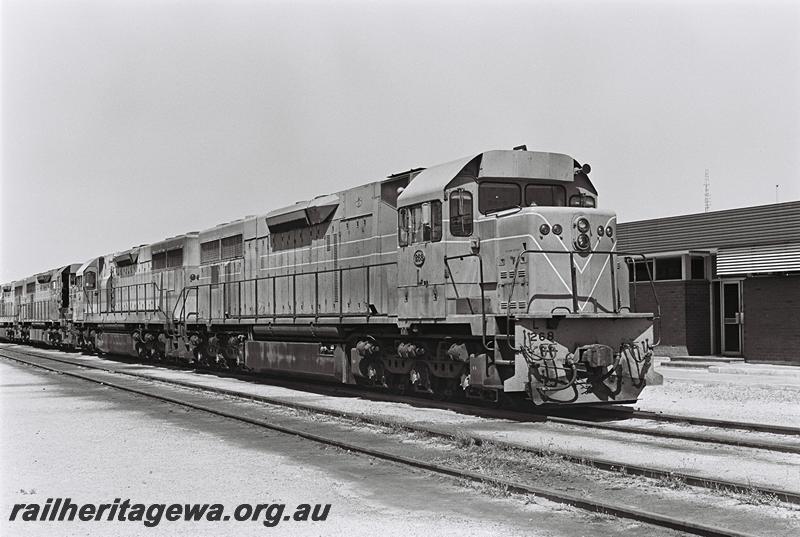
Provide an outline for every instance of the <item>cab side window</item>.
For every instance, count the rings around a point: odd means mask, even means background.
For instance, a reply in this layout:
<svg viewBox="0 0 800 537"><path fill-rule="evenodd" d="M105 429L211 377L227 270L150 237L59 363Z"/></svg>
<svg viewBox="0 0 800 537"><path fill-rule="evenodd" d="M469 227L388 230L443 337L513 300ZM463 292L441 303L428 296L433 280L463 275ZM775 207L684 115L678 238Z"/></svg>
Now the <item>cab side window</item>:
<svg viewBox="0 0 800 537"><path fill-rule="evenodd" d="M441 201L432 201L402 208L398 212L398 242L400 246L428 242L439 242L442 237L442 212Z"/></svg>
<svg viewBox="0 0 800 537"><path fill-rule="evenodd" d="M96 273L92 272L86 272L84 275L84 283L86 289L96 289Z"/></svg>
<svg viewBox="0 0 800 537"><path fill-rule="evenodd" d="M470 236L473 231L473 199L472 195L469 191L461 190L456 190L450 196L450 232L453 236L462 237Z"/></svg>
<svg viewBox="0 0 800 537"><path fill-rule="evenodd" d="M403 247L408 246L409 242L409 208L401 208L398 213L398 240L399 246Z"/></svg>

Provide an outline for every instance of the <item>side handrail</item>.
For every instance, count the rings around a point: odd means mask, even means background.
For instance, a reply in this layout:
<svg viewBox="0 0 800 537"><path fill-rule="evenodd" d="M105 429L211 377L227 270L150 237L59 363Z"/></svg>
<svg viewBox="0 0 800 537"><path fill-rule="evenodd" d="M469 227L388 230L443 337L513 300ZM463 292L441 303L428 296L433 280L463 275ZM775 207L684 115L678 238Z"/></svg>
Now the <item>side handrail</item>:
<svg viewBox="0 0 800 537"><path fill-rule="evenodd" d="M185 308L185 299L184 297L186 293L187 287L184 286L177 297L170 316L169 319L171 323L175 318L175 314L179 303L183 298L183 305L181 311L181 318L180 316L179 321L182 319Z"/></svg>
<svg viewBox="0 0 800 537"><path fill-rule="evenodd" d="M483 265L482 258L479 253L472 253L455 256L444 256L444 263L450 278L453 285L457 298L458 294L456 287L456 283L449 265L449 260L462 260L471 257L477 257L479 261L480 286L481 306L482 334L482 342L484 349L490 352L494 352L494 347L488 345L486 337L487 325L485 306L485 293L484 288ZM469 301L470 311L474 313L471 303Z"/></svg>
<svg viewBox="0 0 800 537"><path fill-rule="evenodd" d="M95 288L90 290L94 293L90 296L88 288L80 287L84 297L84 304L88 307L86 313L89 315L111 313L130 313L151 312L155 313L160 312L166 316L164 309L165 292L156 281L151 282L143 282L116 287L112 284L110 288L112 294L122 296L121 291L125 289L128 293L127 297L129 306L124 309L111 308L109 301L106 301L106 308L102 308L103 302L102 298L103 290ZM153 308L147 308L148 295L147 288L152 286L152 292ZM135 296L136 308L130 308L131 297L130 292L131 287L135 289ZM139 287L144 289L143 297L144 303L144 307L139 309ZM108 293L110 287L106 287L105 292Z"/></svg>
<svg viewBox="0 0 800 537"><path fill-rule="evenodd" d="M221 289L222 306L235 303L233 312L223 312L226 319L247 318L291 318L296 319L300 318L317 319L321 316L333 316L341 318L350 317L366 317L387 316L389 313L378 313L370 308L372 292L370 282L372 268L395 265L397 262L384 262L365 265L343 267L298 273L267 275L229 281L221 281L214 283L204 283L185 287L195 291L199 310L201 289L208 288L208 307L211 308L214 301L212 294L212 289ZM366 290L365 298L367 305L366 310L355 313L343 311L343 274L351 271L365 271L364 278ZM335 298L338 305L338 312L320 312L318 307L319 297L319 278L320 274L334 274L338 281L338 293ZM297 280L305 276L314 277L313 288L314 297L313 311L306 313L298 313ZM290 313L278 313L275 298L277 281L288 278L292 283L291 304ZM272 288L272 312L259 312L257 301L260 282L267 282L267 288ZM246 315L242 313L242 285L253 284L245 293L254 299L255 311ZM204 319L199 312L188 313L187 317L195 314L198 319ZM213 312L209 308L209 323L213 318ZM184 302L188 299L188 295L183 298ZM207 293L203 290L204 298Z"/></svg>
<svg viewBox="0 0 800 537"><path fill-rule="evenodd" d="M108 300L105 309L101 310L100 305L102 304L100 291L97 292L97 300L99 313L154 313L161 312L166 316L163 306L165 297L165 291L159 286L157 282L143 282L119 286L111 285L110 289L113 296L122 299L123 295L123 291L128 293L126 296L128 305L125 309L112 308ZM139 308L139 287L144 290L143 296L144 304L144 308ZM136 304L135 308L130 307L131 299L130 288L135 289L135 300ZM148 308L148 288L152 289L151 297L153 302L152 308ZM109 290L107 286L106 294Z"/></svg>
<svg viewBox="0 0 800 537"><path fill-rule="evenodd" d="M89 297L88 291L86 288L82 288L82 289L84 296L84 305L88 305L89 306L89 310L84 313L91 315L94 314L94 305L93 301L94 300Z"/></svg>
<svg viewBox="0 0 800 537"><path fill-rule="evenodd" d="M658 329L658 338L654 340L653 347L660 345L662 330L660 302L657 295L654 283L654 279L649 265L646 261L646 257L642 254L634 254L638 257L641 257L647 273L651 289L656 305L656 314L653 319L657 321ZM633 266L634 300L634 308L636 305L636 297L637 283L635 266L635 262L630 258L629 254L622 254L626 256L626 266L630 262Z"/></svg>
<svg viewBox="0 0 800 537"><path fill-rule="evenodd" d="M170 319L174 320L179 302L181 305L181 311L177 322L185 323L191 315L199 316L198 311L186 313L186 302L189 297L189 293L193 291L196 295L196 301L199 300L199 290L198 286L184 286L176 299Z"/></svg>
<svg viewBox="0 0 800 537"><path fill-rule="evenodd" d="M570 263L570 287L573 308L571 313L578 313L577 288L574 257L574 252L570 251L550 250L536 250L526 249L519 254L515 261L511 286L508 297L505 317L509 320L515 317L511 312L511 300L516 284L519 265L523 257L530 253L537 254L568 254ZM659 333L658 339L652 346L656 346L660 343L661 335L661 310L652 275L646 261L644 254L613 251L592 251L591 254L609 255L612 269L610 273L612 288L612 299L615 312L619 312L621 307L616 296L615 266L614 257L624 256L627 265L630 258L639 257L644 261L654 299L656 303L656 311L654 317L658 322ZM506 342L513 351L518 352L522 349L510 344L511 338L510 334L511 328L511 323L506 321ZM636 292L636 271L633 269L634 281L634 296ZM530 311L533 300L527 302L526 312Z"/></svg>

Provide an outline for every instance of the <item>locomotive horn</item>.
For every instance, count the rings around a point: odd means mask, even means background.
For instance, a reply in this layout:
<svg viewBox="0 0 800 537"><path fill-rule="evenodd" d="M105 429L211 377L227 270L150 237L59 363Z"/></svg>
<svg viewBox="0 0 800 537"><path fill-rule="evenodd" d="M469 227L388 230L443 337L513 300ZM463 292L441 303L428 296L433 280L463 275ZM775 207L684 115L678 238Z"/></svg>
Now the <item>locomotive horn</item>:
<svg viewBox="0 0 800 537"><path fill-rule="evenodd" d="M587 163L579 167L577 165L574 169L574 173L576 174L580 172L582 172L587 175L591 172L591 166Z"/></svg>

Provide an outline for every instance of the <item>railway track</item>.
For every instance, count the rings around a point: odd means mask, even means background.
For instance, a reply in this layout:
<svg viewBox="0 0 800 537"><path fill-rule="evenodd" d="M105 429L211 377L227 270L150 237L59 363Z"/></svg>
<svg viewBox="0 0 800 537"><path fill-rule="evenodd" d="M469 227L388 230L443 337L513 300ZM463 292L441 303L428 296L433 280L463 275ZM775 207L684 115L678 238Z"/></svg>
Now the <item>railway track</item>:
<svg viewBox="0 0 800 537"><path fill-rule="evenodd" d="M755 432L760 432L792 436L800 436L800 428L787 426L738 421L713 419L709 418L667 414L623 408L598 408L597 411L611 416L615 416L619 419L634 418L664 422L704 426Z"/></svg>
<svg viewBox="0 0 800 537"><path fill-rule="evenodd" d="M669 415L626 408L614 408L548 409L536 412L525 412L503 408L492 408L463 402L443 401L328 384L272 378L269 383L303 391L310 391L321 394L364 398L375 401L399 403L453 411L463 414L492 419L502 419L520 422L536 422L543 421L570 426L649 436L765 450L788 453L800 454L800 442L782 442L782 437L800 436L800 428L735 421L720 420L689 416ZM707 430L699 431L653 428L658 423L669 423L702 427ZM738 431L766 433L774 436L773 441L756 440L743 437ZM239 373L214 371L216 375L251 381L256 380L255 376ZM320 413L320 408L309 405L298 405L298 409ZM632 419L655 423L632 425L619 421ZM263 402L286 405L285 401L267 397ZM85 364L82 360L73 361L50 356L51 359L72 363ZM171 366L181 370L191 370L191 368ZM15 352L30 352L15 348ZM121 373L132 374L132 372L116 371ZM244 395L238 392L228 395Z"/></svg>
<svg viewBox="0 0 800 537"><path fill-rule="evenodd" d="M503 448L517 449L539 455L553 453L553 448L543 449L515 442L505 441L474 433L454 432L452 428L436 426L404 423L384 417L372 416L289 401L276 397L263 396L230 389L209 386L197 383L165 378L111 366L92 364L84 360L72 360L40 353L0 347L0 355L19 361L26 361L8 354L14 354L74 366L79 368L99 370L149 381L153 381L186 388L197 389L222 395L236 397L342 419L401 429L414 433L449 439L462 439L466 436L475 443L488 443ZM658 479L677 479L689 485L718 490L726 490L739 493L756 492L789 503L800 504L800 494L790 491L719 479L693 474L625 463L598 457L571 455L567 453L557 453L565 460L605 470ZM483 409L478 415L499 419L508 419L508 412L496 409ZM527 422L555 419L557 423L574 424L575 419L528 416ZM607 427L619 432L640 434L639 427ZM696 440L696 435L671 435L672 439ZM762 447L759 443L747 442L749 448L770 449L769 445ZM445 404L441 408L452 409L453 404ZM704 442L715 442L714 438L708 437ZM356 396L363 396L365 392L359 391ZM733 444L744 447L744 444ZM615 424L601 424L611 426Z"/></svg>
<svg viewBox="0 0 800 537"><path fill-rule="evenodd" d="M339 436L327 434L324 428L316 429L324 432L313 432L253 416L244 411L232 410L228 399L213 399L197 390L185 390L178 386L172 386L143 375L125 374L106 368L89 366L33 353L22 353L3 348L0 352L0 356L19 363L157 400L173 404L305 439L314 442L441 475L484 484L510 492L541 497L556 502L595 512L603 513L652 525L696 535L715 537L744 537L751 534L728 528L699 523L682 516L675 516L604 500L538 486L455 467L412 456L400 454L376 447L368 443L352 441L350 435Z"/></svg>

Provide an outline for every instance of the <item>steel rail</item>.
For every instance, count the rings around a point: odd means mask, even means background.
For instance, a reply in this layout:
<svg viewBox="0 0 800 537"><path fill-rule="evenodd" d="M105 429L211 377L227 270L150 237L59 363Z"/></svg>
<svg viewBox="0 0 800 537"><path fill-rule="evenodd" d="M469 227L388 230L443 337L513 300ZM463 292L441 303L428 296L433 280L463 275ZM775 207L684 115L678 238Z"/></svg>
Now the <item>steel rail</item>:
<svg viewBox="0 0 800 537"><path fill-rule="evenodd" d="M795 427L766 424L709 418L668 414L649 411L606 408L597 408L597 410L611 414L616 414L624 417L642 419L665 422L682 423L704 426L731 429L735 429L784 435L791 436L800 436L800 428Z"/></svg>
<svg viewBox="0 0 800 537"><path fill-rule="evenodd" d="M415 404L423 402L426 407L454 411L479 417L495 419L509 419L515 421L546 421L565 425L656 437L683 440L796 454L800 454L800 445L784 444L750 440L740 437L721 437L698 432L651 429L618 423L608 423L566 416L576 409L547 409L561 415L530 413L507 409L490 408L456 402L446 402L351 388L336 385L324 387L324 391L338 395L347 395L366 398L376 401ZM741 429L787 436L800 435L800 429L790 427L669 415L626 409L602 408L594 407L590 409L581 408L582 412L620 415L620 419L629 418L680 423L723 429ZM288 380L282 380L280 384L308 390L312 386L319 391L320 385ZM253 375L215 372L231 378L246 380L253 380ZM51 359L68 363L82 364L86 362L73 362L59 358L51 357ZM320 412L317 407L310 406L301 410ZM283 404L279 399L262 401L274 404ZM13 351L33 356L39 355L17 349ZM122 374L139 375L143 374L124 371L117 371ZM192 370L185 367L171 366L183 371Z"/></svg>
<svg viewBox="0 0 800 537"><path fill-rule="evenodd" d="M547 421L583 427L645 435L664 438L668 438L742 447L787 453L800 454L800 444L795 445L774 443L731 437L721 437L699 433L640 428L636 426L612 423L595 422L586 420L558 417L548 417ZM638 419L653 419L634 415ZM772 431L762 431L777 434L786 434ZM717 428L728 428L721 425L716 425ZM674 420L678 422L687 422L687 420ZM740 429L734 425L729 428ZM708 426L706 423L697 425Z"/></svg>
<svg viewBox="0 0 800 537"><path fill-rule="evenodd" d="M174 397L124 385L35 362L6 354L7 350L3 349L2 357L30 366L139 395L267 429L356 453L448 476L498 487L513 493L534 495L559 503L570 505L581 509L633 520L661 527L709 537L751 537L749 534L699 523L670 516L598 500L588 500L573 494L499 478L391 453L386 451L276 424ZM114 374L114 371L98 368L88 368ZM35 356L40 359L47 360L45 356ZM79 364L68 364L80 368Z"/></svg>
<svg viewBox="0 0 800 537"><path fill-rule="evenodd" d="M430 425L423 426L405 423L389 419L330 409L322 409L313 405L291 402L280 399L223 388L206 386L190 382L171 379L165 379L141 373L119 370L96 365L62 359L13 349L12 352L87 369L93 369L171 385L260 402L337 418L383 426L389 426L411 432L453 440L464 437L464 433ZM629 464L601 458L576 456L547 449L537 448L520 443L498 440L479 435L467 434L473 442L490 444L502 448L521 450L538 455L555 453L567 461L593 467L607 471L619 472L657 479L661 478L678 479L689 485L718 490L726 490L739 493L755 491L771 496L788 503L800 504L800 494L790 491L757 486L750 483L741 483L704 477L696 475ZM0 347L0 355L12 359L16 358L3 355L10 349Z"/></svg>

